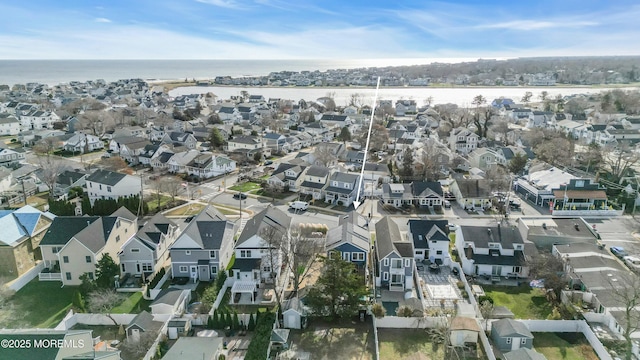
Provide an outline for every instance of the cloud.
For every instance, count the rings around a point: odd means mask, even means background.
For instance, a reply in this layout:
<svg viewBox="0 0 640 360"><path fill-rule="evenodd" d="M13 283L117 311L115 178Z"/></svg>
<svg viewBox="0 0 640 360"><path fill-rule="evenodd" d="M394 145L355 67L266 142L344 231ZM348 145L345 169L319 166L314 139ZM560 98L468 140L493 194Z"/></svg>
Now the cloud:
<svg viewBox="0 0 640 360"><path fill-rule="evenodd" d="M529 20L514 20L516 21L503 22L476 26L480 29L503 29L527 31L545 29L577 28L590 27L600 25L596 22L588 21L573 21L569 20L551 21Z"/></svg>
<svg viewBox="0 0 640 360"><path fill-rule="evenodd" d="M224 8L233 9L240 9L245 7L233 0L195 0L195 1L200 3L212 5Z"/></svg>
<svg viewBox="0 0 640 360"><path fill-rule="evenodd" d="M100 17L101 18L97 18L96 17L95 22L102 23L109 23L113 22L109 19Z"/></svg>

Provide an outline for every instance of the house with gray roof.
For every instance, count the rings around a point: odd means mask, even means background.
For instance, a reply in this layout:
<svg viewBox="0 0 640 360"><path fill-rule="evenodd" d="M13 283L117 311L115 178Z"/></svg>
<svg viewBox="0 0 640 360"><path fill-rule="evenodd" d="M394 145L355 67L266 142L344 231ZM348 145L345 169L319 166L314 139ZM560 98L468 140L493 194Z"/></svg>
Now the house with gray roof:
<svg viewBox="0 0 640 360"><path fill-rule="evenodd" d="M416 260L423 260L427 259L432 262L445 263L445 260L449 258L449 249L450 239L448 236L448 220L416 220L412 219L408 221L409 232L408 235L413 240L414 252L414 256Z"/></svg>
<svg viewBox="0 0 640 360"><path fill-rule="evenodd" d="M523 348L531 349L533 346L533 342L534 336L523 323L512 319L501 319L491 323L491 338L494 344L499 350L504 352L513 351Z"/></svg>
<svg viewBox="0 0 640 360"><path fill-rule="evenodd" d="M363 275L368 262L368 258L371 246L370 239L369 223L367 219L354 210L344 215L340 216L338 226L328 230L325 242L325 249L327 253L338 253L343 260L354 263L359 269L363 270Z"/></svg>
<svg viewBox="0 0 640 360"><path fill-rule="evenodd" d="M86 152L90 152L105 148L104 147L104 142L98 137L93 135L80 132L76 132L72 137L63 142L63 149L69 152L83 154Z"/></svg>
<svg viewBox="0 0 640 360"><path fill-rule="evenodd" d="M165 134L160 143L167 144L171 144L179 146L184 146L189 149L196 149L197 141L193 134L184 132L178 132L174 131Z"/></svg>
<svg viewBox="0 0 640 360"><path fill-rule="evenodd" d="M457 249L464 273L470 276L483 276L499 282L502 277L509 278L526 278L529 273L529 268L525 253L525 244L519 230L514 226L502 226L498 224L485 226L459 226L456 230L455 244Z"/></svg>
<svg viewBox="0 0 640 360"><path fill-rule="evenodd" d="M137 220L128 216L119 215L115 213L111 216L86 216L82 217L68 216L60 216L55 218L40 243L45 269L39 276L40 281L61 281L63 285L81 285L80 277L86 273L91 280L95 277L96 263L107 253L117 265L119 261L118 253L122 245L135 235L137 228Z"/></svg>
<svg viewBox="0 0 640 360"><path fill-rule="evenodd" d="M86 187L90 202L93 205L96 199L111 199L116 200L121 197L128 197L140 194L142 185L140 177L106 170L99 169L86 177Z"/></svg>
<svg viewBox="0 0 640 360"><path fill-rule="evenodd" d="M248 220L238 238L234 248L235 260L231 268L234 280L234 287L238 287L235 283L242 285L248 284L273 283L279 278L282 265L282 258L280 242L290 229L292 219L284 212L274 207L270 206Z"/></svg>
<svg viewBox="0 0 640 360"><path fill-rule="evenodd" d="M523 348L505 353L503 355L504 360L547 360L547 358L542 354L534 350L527 348L523 347Z"/></svg>
<svg viewBox="0 0 640 360"><path fill-rule="evenodd" d="M324 190L327 186L330 173L329 168L323 166L313 165L306 169L306 171L304 174L303 180L299 187L299 193L307 195L311 195L314 200L318 200L324 198Z"/></svg>
<svg viewBox="0 0 640 360"><path fill-rule="evenodd" d="M89 175L85 172L80 170L66 170L59 174L54 185L53 195L58 196L66 196L73 187L84 187L86 182L86 177Z"/></svg>
<svg viewBox="0 0 640 360"><path fill-rule="evenodd" d="M225 156L211 154L213 153L204 152L192 159L186 166L186 170L187 174L194 176L200 179L205 179L229 173L236 169L236 162Z"/></svg>
<svg viewBox="0 0 640 360"><path fill-rule="evenodd" d="M375 278L376 286L393 291L403 291L413 289L414 283L413 279L414 261L414 253L413 244L402 236L398 225L390 216L385 216L375 224L376 239L375 246L375 257L376 271Z"/></svg>
<svg viewBox="0 0 640 360"><path fill-rule="evenodd" d="M150 305L152 315L161 314L176 316L178 317L184 314L191 299L191 290L187 289L182 289L171 287L161 290L161 291Z"/></svg>
<svg viewBox="0 0 640 360"><path fill-rule="evenodd" d="M224 271L231 260L233 249L233 239L238 227L212 206L207 206L191 220L183 231L169 248L173 277L188 277L194 280L210 281L216 277L219 271Z"/></svg>
<svg viewBox="0 0 640 360"><path fill-rule="evenodd" d="M359 179L360 179L360 175L341 172L334 172L329 178L328 185L325 189L325 202L340 205L346 207L350 206L356 198L358 191L358 186L361 186Z"/></svg>
<svg viewBox="0 0 640 360"><path fill-rule="evenodd" d="M136 235L123 244L118 254L119 258L121 277L127 276L142 277L145 279L149 279L160 270L169 259L169 249L179 235L179 227L175 222L167 218L163 214L159 213L144 222L141 228L137 231Z"/></svg>
<svg viewBox="0 0 640 360"><path fill-rule="evenodd" d="M56 360L121 360L120 351L116 350L102 351L97 351L93 348L94 340L93 342L92 330L65 330L43 329L0 329L0 339L24 344L28 343L33 345L29 347L6 347L1 349L0 354L3 359L23 359ZM61 343L73 345L71 346L63 346L53 345ZM35 344L41 344L49 346L35 346Z"/></svg>
<svg viewBox="0 0 640 360"><path fill-rule="evenodd" d="M0 210L0 229L2 229L2 236L0 236L0 275L11 278L20 276L36 265L35 253L39 247L41 241L53 220L53 215L49 213L44 213L28 205L26 205L16 210Z"/></svg>

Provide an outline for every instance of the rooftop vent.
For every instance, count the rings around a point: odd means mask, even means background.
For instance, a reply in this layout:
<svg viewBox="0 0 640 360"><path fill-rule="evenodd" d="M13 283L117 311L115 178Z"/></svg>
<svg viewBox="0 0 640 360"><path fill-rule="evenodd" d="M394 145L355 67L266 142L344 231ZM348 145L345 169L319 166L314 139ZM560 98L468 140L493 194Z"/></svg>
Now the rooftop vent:
<svg viewBox="0 0 640 360"><path fill-rule="evenodd" d="M574 223L574 227L576 231L579 231L579 224L578 223Z"/></svg>
<svg viewBox="0 0 640 360"><path fill-rule="evenodd" d="M546 223L542 223L542 227L545 231L547 228L547 227Z"/></svg>

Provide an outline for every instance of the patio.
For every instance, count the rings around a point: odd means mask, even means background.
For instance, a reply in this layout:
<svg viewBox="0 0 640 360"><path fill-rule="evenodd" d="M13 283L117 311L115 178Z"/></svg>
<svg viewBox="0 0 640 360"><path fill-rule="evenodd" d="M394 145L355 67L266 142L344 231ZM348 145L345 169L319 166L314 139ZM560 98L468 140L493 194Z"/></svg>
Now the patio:
<svg viewBox="0 0 640 360"><path fill-rule="evenodd" d="M236 281L231 290L232 295L230 301L230 305L272 305L275 301L275 291L273 286L267 286L263 285L260 287L257 286L258 284L252 281Z"/></svg>
<svg viewBox="0 0 640 360"><path fill-rule="evenodd" d="M430 271L429 267L424 267L418 271L420 286L422 293L424 308L434 308L432 307L455 309L455 302L463 299L462 295L457 286L459 279L456 275L452 274L450 268L446 266L440 266L438 274Z"/></svg>

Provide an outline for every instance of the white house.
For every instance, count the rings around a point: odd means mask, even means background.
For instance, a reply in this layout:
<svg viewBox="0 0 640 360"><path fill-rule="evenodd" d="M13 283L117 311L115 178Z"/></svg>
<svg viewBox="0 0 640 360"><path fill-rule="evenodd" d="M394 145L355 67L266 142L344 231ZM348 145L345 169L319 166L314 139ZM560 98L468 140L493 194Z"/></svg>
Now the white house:
<svg viewBox="0 0 640 360"><path fill-rule="evenodd" d="M93 135L87 134L80 132L76 132L74 135L63 143L63 149L70 152L82 154L86 152L90 152L104 148L104 144L102 140L98 137Z"/></svg>
<svg viewBox="0 0 640 360"><path fill-rule="evenodd" d="M18 135L20 132L20 123L18 119L14 116L7 114L0 114L0 135Z"/></svg>
<svg viewBox="0 0 640 360"><path fill-rule="evenodd" d="M99 169L87 177L86 182L86 186L92 206L96 199L112 199L116 200L121 197L128 197L140 194L142 186L141 179L140 177L104 170Z"/></svg>

